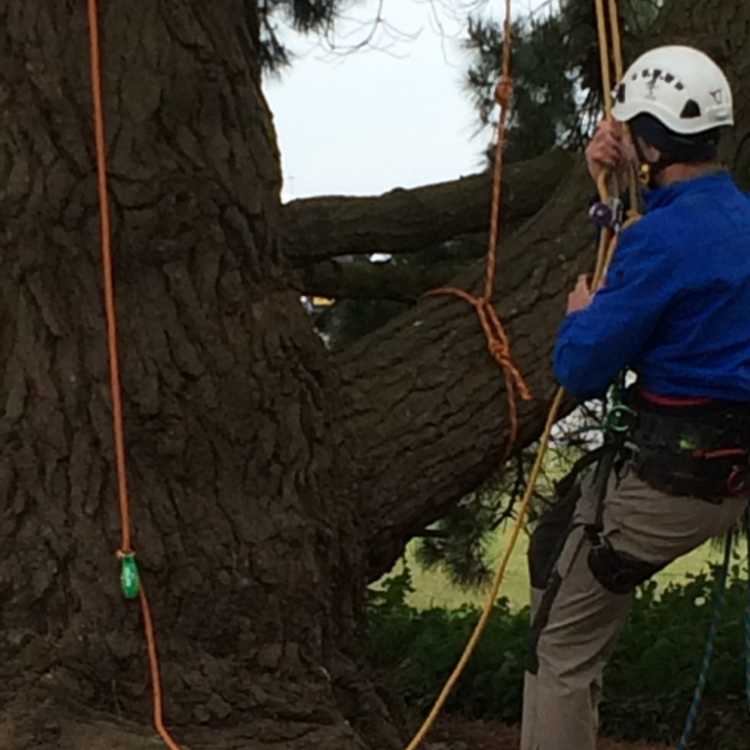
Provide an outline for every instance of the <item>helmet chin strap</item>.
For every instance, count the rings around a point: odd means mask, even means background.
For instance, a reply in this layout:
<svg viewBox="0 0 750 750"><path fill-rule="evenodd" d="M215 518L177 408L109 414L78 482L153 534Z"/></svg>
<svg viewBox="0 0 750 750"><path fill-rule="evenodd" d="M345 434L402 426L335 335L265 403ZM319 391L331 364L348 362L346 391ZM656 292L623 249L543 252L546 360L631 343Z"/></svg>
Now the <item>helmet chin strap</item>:
<svg viewBox="0 0 750 750"><path fill-rule="evenodd" d="M675 163L675 160L661 155L657 161L649 161L646 156L637 137L632 139L640 165L639 170L639 180L644 187L651 189L657 187L656 182L656 178L668 167Z"/></svg>

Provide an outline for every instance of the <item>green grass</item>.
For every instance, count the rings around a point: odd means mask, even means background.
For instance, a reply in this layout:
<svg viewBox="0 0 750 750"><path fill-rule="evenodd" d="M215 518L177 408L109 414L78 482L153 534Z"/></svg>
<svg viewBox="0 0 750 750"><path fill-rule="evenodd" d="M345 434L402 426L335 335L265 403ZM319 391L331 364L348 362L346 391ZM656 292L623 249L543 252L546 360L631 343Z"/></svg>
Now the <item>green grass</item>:
<svg viewBox="0 0 750 750"><path fill-rule="evenodd" d="M406 558L412 573L414 592L406 599L410 605L420 609L434 607L457 608L463 604L483 605L487 590L464 590L451 584L446 575L440 570L423 570L415 560L414 549L416 542L412 542L406 549ZM520 538L511 558L506 577L499 594L508 598L513 609L520 609L528 604L529 585L526 558L528 538L524 533ZM718 545L708 544L677 560L655 577L660 585L684 580L687 574L700 572L710 561L719 562L723 553ZM510 535L510 529L506 529L498 538L492 549L492 566L497 567ZM400 573L403 569L403 561L397 564L392 573Z"/></svg>

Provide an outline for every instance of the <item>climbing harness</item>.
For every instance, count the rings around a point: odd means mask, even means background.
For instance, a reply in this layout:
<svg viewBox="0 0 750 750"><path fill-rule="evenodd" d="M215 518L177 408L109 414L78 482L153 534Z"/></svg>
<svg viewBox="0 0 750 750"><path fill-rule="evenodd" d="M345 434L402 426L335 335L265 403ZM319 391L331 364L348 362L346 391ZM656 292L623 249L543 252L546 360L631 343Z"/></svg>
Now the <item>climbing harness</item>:
<svg viewBox="0 0 750 750"><path fill-rule="evenodd" d="M697 497L712 503L721 503L727 496L742 496L749 493L748 484L750 480L750 457L747 450L750 445L750 408L716 402L691 405L662 406L650 403L639 391L631 397L636 400L639 416L638 424L632 435L632 441L636 448L632 463L635 474L655 489L671 495Z"/></svg>
<svg viewBox="0 0 750 750"><path fill-rule="evenodd" d="M92 93L93 99L98 189L100 213L100 233L110 377L116 469L121 527L121 543L117 556L121 563L120 582L123 595L128 600L139 598L141 606L151 674L154 726L169 750L181 750L164 726L160 671L154 627L148 599L139 573L131 540L131 528L122 406L122 392L120 378L117 327L112 264L110 213L108 189L106 147L102 87L102 77L97 0L88 0L88 13Z"/></svg>
<svg viewBox="0 0 750 750"><path fill-rule="evenodd" d="M532 469L507 546L498 566L480 617L458 662L442 689L425 721L404 750L416 750L430 731L472 655L487 625L514 550L525 524L535 486L540 475L553 428L557 420L564 399L564 391L560 386L553 397ZM616 0L609 0L609 18L613 48L610 55L606 23L606 15L603 0L596 0L597 16L599 24L600 50L603 72L606 67L603 90L606 115L611 116L612 105L609 69L610 59L614 59L616 76L621 79L623 71L619 22ZM499 206L500 180L496 170L490 244L487 266L489 272L486 278L485 297L478 299L463 291L450 288L437 290L431 294L452 294L467 300L478 310L488 308L494 312L489 300L494 282L495 261L494 243L499 232ZM621 234L614 227L602 229L591 289L598 290L615 252ZM498 91L498 100L503 109L499 127L506 127L509 103L505 95L509 90L511 15L511 0L506 0L506 12L503 51L503 74ZM607 174L598 183L600 202L607 203L613 195L609 191ZM511 362L508 348L503 349L503 357L496 357L504 368L507 384L515 372L506 366ZM512 391L509 386L508 391L511 421L511 437L517 436L516 409L515 401L511 403ZM639 205L635 173L631 171L630 180L631 208ZM638 219L634 212L619 230L624 229ZM503 132L498 138L498 150L501 156L505 136ZM490 350L500 355L499 348L490 343ZM482 325L487 334L487 327L483 321Z"/></svg>
<svg viewBox="0 0 750 750"><path fill-rule="evenodd" d="M604 419L604 443L595 468L592 485L595 508L594 519L584 527L590 546L588 557L589 569L602 587L611 592L620 595L628 593L663 568L667 563L657 564L647 562L614 548L604 531L604 516L606 497L612 475L618 476L623 466L630 458L633 448L630 438L638 418L637 412L623 402L624 373L621 373L612 391L612 402Z"/></svg>
<svg viewBox="0 0 750 750"><path fill-rule="evenodd" d="M605 445L598 462L593 482L597 506L595 521L586 530L592 545L588 560L590 569L601 585L617 594L626 594L665 566L636 559L614 549L603 535L603 511L608 482L619 454L629 461L636 474L649 485L670 494L700 497L709 502L722 502L728 495L747 495L748 453L746 449L724 446L727 442L746 445L750 443L750 416L737 409L703 399L659 399L652 411L642 408L647 399L637 393L629 393L624 404L621 379L613 390L613 404L605 420ZM677 750L686 750L694 733L715 649L715 643L724 608L734 532L730 531L726 537L724 559L716 577L711 620L698 680L688 712ZM745 618L745 686L748 709L750 710L750 577ZM745 514L745 527L750 561L750 509ZM653 460L646 441L654 441Z"/></svg>

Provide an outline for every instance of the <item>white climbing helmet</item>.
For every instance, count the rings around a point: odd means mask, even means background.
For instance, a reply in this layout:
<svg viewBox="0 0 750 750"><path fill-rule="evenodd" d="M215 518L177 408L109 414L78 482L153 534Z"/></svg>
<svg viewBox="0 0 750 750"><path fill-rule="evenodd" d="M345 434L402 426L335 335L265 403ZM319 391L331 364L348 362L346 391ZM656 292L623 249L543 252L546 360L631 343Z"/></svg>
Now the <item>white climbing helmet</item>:
<svg viewBox="0 0 750 750"><path fill-rule="evenodd" d="M672 131L682 135L693 135L734 124L732 91L728 80L717 64L703 52L687 46L662 46L645 53L630 67L615 91L614 119L628 121L640 114L651 115Z"/></svg>

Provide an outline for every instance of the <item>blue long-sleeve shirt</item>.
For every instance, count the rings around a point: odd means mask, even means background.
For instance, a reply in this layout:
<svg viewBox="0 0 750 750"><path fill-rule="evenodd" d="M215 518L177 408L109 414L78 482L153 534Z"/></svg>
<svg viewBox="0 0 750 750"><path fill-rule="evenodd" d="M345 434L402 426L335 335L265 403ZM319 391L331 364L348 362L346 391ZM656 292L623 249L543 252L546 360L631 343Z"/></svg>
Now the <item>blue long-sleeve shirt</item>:
<svg viewBox="0 0 750 750"><path fill-rule="evenodd" d="M617 373L626 368L637 371L642 388L663 396L691 396L750 402L750 199L739 190L728 173L721 172L647 192L645 217L624 232L605 283L588 308L568 315L562 324L555 349L554 366L558 381L572 394L583 399L602 395Z"/></svg>

